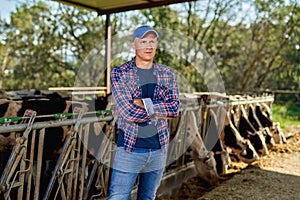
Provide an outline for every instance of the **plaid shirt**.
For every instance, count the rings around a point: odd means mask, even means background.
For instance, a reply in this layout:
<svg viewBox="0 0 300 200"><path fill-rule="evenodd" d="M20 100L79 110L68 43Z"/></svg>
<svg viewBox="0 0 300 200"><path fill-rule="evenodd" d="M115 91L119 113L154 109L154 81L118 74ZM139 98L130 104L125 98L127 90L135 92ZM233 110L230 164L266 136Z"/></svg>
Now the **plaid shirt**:
<svg viewBox="0 0 300 200"><path fill-rule="evenodd" d="M124 130L124 147L127 152L132 152L137 138L138 128L138 123L146 122L150 124L151 120L145 109L140 108L133 103L133 99L142 97L142 91L139 85L139 78L137 74L137 68L135 64L134 57L132 60L113 68L111 75L112 94L114 99L118 116L118 128ZM161 148L167 148L169 141L169 135L167 119L165 118L174 118L178 116L180 103L178 89L175 75L172 69L154 62L154 74L157 79L157 84L154 91L153 102L154 115L158 117L157 128Z"/></svg>

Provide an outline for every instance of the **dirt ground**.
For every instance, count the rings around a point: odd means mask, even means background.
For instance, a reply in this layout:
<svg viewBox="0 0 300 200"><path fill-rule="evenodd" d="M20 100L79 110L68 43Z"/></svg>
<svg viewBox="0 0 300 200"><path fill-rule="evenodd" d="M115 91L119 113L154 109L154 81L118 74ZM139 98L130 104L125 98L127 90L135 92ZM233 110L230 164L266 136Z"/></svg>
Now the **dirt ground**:
<svg viewBox="0 0 300 200"><path fill-rule="evenodd" d="M286 144L281 145L277 144L274 149L270 150L270 154L260 158L261 159L249 165L242 163L233 163L232 167L229 169L229 173L224 176L220 185L214 188L207 188L206 184L197 177L190 179L182 185L179 191L171 197L162 197L158 200L181 200L185 199L189 200L193 199L200 200L237 200L241 199L258 200L272 199L273 200L300 200L300 122L299 125L294 125L285 130L285 134L288 139Z"/></svg>

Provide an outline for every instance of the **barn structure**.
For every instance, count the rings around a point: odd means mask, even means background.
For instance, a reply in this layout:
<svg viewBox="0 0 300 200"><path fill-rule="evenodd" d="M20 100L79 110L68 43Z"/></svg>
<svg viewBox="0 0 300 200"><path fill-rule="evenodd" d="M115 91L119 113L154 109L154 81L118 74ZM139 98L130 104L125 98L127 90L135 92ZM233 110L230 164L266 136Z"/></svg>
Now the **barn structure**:
<svg viewBox="0 0 300 200"><path fill-rule="evenodd" d="M0 160L0 199L105 199L108 194L112 160L115 147L111 141L115 141L115 118L112 113L114 104L108 99L100 99L99 109L95 107L90 111L88 102L80 102L68 101L56 95L52 96L43 96L43 99L32 99L4 100L0 101L1 110L0 121ZM266 140L262 138L253 142L253 147L258 142L262 142L257 149L253 149L252 145L246 137L259 137L267 133L262 131L277 127L272 121L263 128L262 121L257 124L257 130L247 130L243 133L254 132L244 138L236 131L243 131L237 128L242 118L245 123L250 123L250 112L252 119L256 112L262 113L259 118L270 118L270 108L274 100L274 95L265 95L252 97L246 96L228 96L223 94L203 93L196 94L181 94L182 107L180 117L170 123L170 134L173 141L169 149L168 164L157 195L169 195L179 187L182 181L198 174L202 178L212 185L218 183L218 176L225 173L230 161L228 157L229 153L244 162L251 162L268 151L264 147ZM106 63L110 63L110 40L111 36L110 13L122 12L135 9L148 8L184 2L183 0L149 0L145 1L133 0L117 0L113 1L95 0L56 0L60 2L93 10L100 15L106 15L106 32L107 44ZM214 138L217 145L210 147L205 140L212 133L217 133ZM228 129L232 131L224 135L222 143L220 135ZM55 138L54 133L58 136L55 142L49 140ZM227 152L223 145L227 146L231 151ZM105 88L109 90L109 79ZM107 74L111 73L107 64ZM221 120L227 118L227 124ZM249 124L250 128L254 125Z"/></svg>
<svg viewBox="0 0 300 200"><path fill-rule="evenodd" d="M106 32L105 36L106 44L106 57L105 61L106 71L106 78L105 87L103 88L106 92L106 94L110 94L110 86L109 75L111 71L110 63L111 57L111 36L112 31L111 30L110 15L114 13L123 12L133 10L150 8L164 6L172 4L181 3L191 1L196 1L194 0L116 0L112 1L98 0L53 0L55 1L74 6L90 10L92 12L96 12L100 15L106 15Z"/></svg>

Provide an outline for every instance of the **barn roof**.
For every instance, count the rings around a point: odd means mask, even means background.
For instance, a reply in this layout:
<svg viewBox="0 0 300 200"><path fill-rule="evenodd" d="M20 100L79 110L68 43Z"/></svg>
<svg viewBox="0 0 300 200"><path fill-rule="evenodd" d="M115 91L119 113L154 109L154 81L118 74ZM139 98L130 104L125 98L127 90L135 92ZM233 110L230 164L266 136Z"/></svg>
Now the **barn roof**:
<svg viewBox="0 0 300 200"><path fill-rule="evenodd" d="M191 0L55 0L55 1L74 6L80 7L94 11L101 15L104 14L108 14L127 11L132 10L149 8L156 7L178 3L184 3L182 2L193 1Z"/></svg>

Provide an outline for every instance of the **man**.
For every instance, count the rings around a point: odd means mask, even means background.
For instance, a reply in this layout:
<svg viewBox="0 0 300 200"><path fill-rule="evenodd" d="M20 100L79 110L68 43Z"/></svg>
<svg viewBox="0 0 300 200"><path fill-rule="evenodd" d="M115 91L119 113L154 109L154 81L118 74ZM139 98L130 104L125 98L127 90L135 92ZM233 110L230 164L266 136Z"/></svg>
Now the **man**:
<svg viewBox="0 0 300 200"><path fill-rule="evenodd" d="M118 117L118 129L117 148L112 173L108 199L112 200L115 199L119 200L130 199L130 194L137 178L139 174L137 198L145 200L150 199L155 199L156 193L162 177L166 162L167 150L169 138L167 118L174 118L178 116L180 103L178 89L175 75L172 69L154 62L154 58L158 42L158 33L152 27L146 26L141 26L134 31L132 39L132 47L135 51L135 57L131 60L113 69L111 75L112 94L116 105L116 110Z"/></svg>

